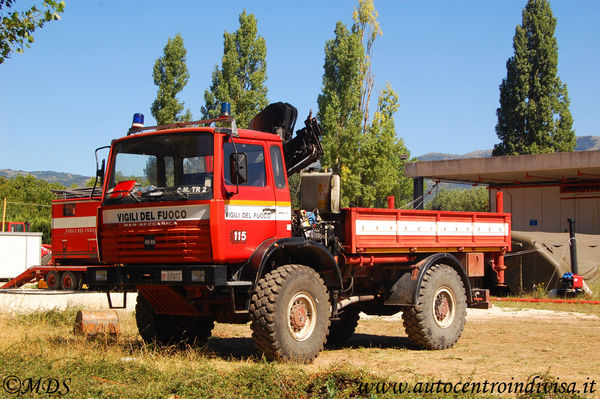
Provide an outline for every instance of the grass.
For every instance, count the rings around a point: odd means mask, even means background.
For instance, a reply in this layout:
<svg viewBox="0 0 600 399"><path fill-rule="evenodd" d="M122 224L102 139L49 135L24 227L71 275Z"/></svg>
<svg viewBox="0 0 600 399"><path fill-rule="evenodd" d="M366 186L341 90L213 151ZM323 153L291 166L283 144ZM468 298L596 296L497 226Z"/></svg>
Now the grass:
<svg viewBox="0 0 600 399"><path fill-rule="evenodd" d="M131 313L120 313L122 335L117 339L81 337L73 335L72 330L77 309L16 315L0 314L0 378L17 375L23 382L30 378L35 382L39 378L59 380L61 392L70 391L63 397L86 398L166 398L170 399L189 398L353 398L357 397L396 398L473 398L482 396L474 394L400 394L393 391L393 381L370 372L370 368L359 368L344 362L321 369L303 365L268 362L253 355L232 355L228 357L213 353L205 348L160 348L143 343L137 334L134 317ZM408 382L412 387L417 381L435 383L435 378L413 375L413 380ZM551 398L577 398L583 396L560 394ZM524 399L547 397L532 395L518 396ZM238 338L237 345L247 343L248 339ZM553 377L546 375L544 379L551 381ZM7 394L0 390L0 398ZM387 387L388 393L380 392ZM422 356L431 354L426 350Z"/></svg>
<svg viewBox="0 0 600 399"><path fill-rule="evenodd" d="M494 306L505 307L518 308L522 309L527 308L545 310L569 312L591 314L596 315L600 315L600 304L570 303L538 302L493 301ZM544 286L538 286L534 291L517 296L509 296L508 299L513 298L551 299L562 299L560 298L550 298ZM579 297L571 298L565 298L567 299L596 301L600 301L600 280L588 285L593 294L585 294Z"/></svg>

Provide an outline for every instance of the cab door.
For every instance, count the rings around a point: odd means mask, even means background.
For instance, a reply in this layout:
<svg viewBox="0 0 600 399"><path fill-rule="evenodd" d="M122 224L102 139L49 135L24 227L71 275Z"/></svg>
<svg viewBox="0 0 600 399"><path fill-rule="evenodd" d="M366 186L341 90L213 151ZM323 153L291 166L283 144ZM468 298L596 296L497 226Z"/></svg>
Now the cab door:
<svg viewBox="0 0 600 399"><path fill-rule="evenodd" d="M275 194L276 208L276 216L275 237L291 237L291 207L290 194L282 149L280 143L269 145L270 167L270 175L272 175Z"/></svg>
<svg viewBox="0 0 600 399"><path fill-rule="evenodd" d="M227 241L224 245L228 261L245 261L264 240L275 236L276 230L277 208L273 179L270 173L270 168L268 156L269 150L265 143L257 140L234 138L235 142L228 141L223 143L223 167L224 187L227 194L224 203L224 222ZM232 157L234 153L245 154L247 169L247 181L235 184L231 180Z"/></svg>

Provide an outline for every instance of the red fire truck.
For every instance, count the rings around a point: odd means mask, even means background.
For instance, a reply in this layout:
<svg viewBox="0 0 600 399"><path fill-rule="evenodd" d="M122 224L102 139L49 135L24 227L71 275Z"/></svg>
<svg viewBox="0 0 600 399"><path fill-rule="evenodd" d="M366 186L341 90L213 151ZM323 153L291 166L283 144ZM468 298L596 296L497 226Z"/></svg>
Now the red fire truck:
<svg viewBox="0 0 600 399"><path fill-rule="evenodd" d="M86 281L88 265L98 265L96 242L96 214L101 198L99 189L89 188L80 188L65 190L52 190L57 198L52 203L51 246L42 246L42 254L41 265L31 267L18 276L9 281L0 288L20 287L24 284L34 281L45 280L48 289L79 290Z"/></svg>
<svg viewBox="0 0 600 399"><path fill-rule="evenodd" d="M310 116L292 139L297 110L288 104L275 103L258 114L247 129L238 129L225 104L219 119L143 128L143 115L135 114L133 126L125 137L113 140L106 168L102 198L98 213L98 248L101 261L117 267L89 267L88 283L137 292L136 318L142 339L167 344L202 341L209 337L215 322L250 322L256 348L270 359L288 359L310 363L328 342L342 342L354 332L360 313L387 315L402 311L408 337L421 347L439 350L453 346L463 331L467 307L488 306L489 292L481 288L486 278L486 263L499 283L503 283L503 256L510 247L510 215L501 212L479 213L339 207L339 178L331 174L301 173L303 209L291 210L288 177L310 165L322 155L320 125Z"/></svg>

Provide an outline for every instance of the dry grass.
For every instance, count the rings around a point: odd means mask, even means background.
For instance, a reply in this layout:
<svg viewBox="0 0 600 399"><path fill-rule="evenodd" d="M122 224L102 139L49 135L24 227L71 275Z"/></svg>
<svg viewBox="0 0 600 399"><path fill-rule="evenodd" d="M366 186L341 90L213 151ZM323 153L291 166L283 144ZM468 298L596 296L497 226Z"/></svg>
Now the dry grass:
<svg viewBox="0 0 600 399"><path fill-rule="evenodd" d="M76 397L136 397L143 398L224 397L354 397L357 393L357 382L390 381L414 383L418 381L506 381L526 381L529 375L546 374L559 377L561 381L575 381L581 384L592 379L600 380L600 318L575 316L561 314L557 317L513 318L480 317L468 322L462 338L454 348L443 351L425 351L415 348L406 338L401 321L361 320L357 332L343 348L325 350L312 365L269 363L258 357L252 343L248 325L217 324L213 336L205 348L157 348L143 343L138 337L133 314L120 313L122 335L118 340L85 338L71 334L76 310L51 312L17 316L0 315L0 376L44 377L71 378L71 396ZM379 397L413 397L387 394ZM441 397L464 397L448 395Z"/></svg>

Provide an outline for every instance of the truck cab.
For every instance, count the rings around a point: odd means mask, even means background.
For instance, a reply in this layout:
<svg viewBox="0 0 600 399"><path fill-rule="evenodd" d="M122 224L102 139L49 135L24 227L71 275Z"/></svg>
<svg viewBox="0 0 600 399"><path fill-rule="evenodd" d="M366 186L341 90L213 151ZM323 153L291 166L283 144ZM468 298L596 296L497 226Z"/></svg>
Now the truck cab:
<svg viewBox="0 0 600 399"><path fill-rule="evenodd" d="M149 264L180 263L184 265L229 264L246 261L260 244L268 238L291 237L291 207L281 141L277 135L240 129L234 137L230 129L198 128L168 129L131 135L113 142L99 220L100 232L100 257L104 263L127 264Z"/></svg>

